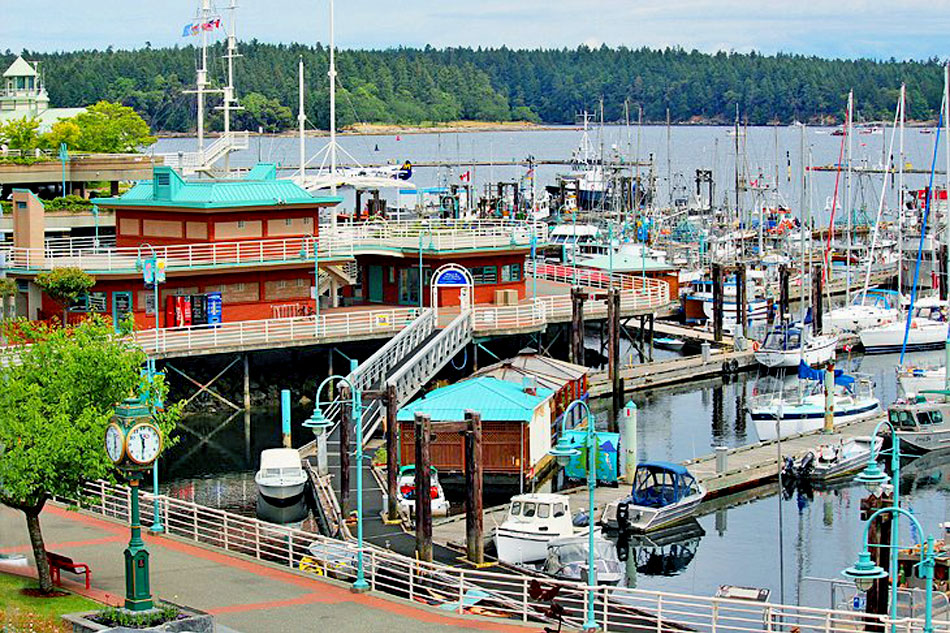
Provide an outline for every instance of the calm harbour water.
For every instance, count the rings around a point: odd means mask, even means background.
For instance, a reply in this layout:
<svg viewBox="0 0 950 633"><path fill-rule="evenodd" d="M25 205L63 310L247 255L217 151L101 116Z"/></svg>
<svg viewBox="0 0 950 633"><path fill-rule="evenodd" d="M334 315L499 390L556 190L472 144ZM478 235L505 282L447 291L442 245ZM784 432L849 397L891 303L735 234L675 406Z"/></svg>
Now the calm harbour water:
<svg viewBox="0 0 950 633"><path fill-rule="evenodd" d="M859 502L864 489L850 485L838 489L779 501L774 494L743 502L697 519L705 535L675 549L678 557L665 550L639 550L643 570L627 582L641 588L711 595L721 583L766 588L779 600L778 505L783 504L786 601L828 607L828 587L802 579L809 577L838 578L840 570L852 563L859 547ZM710 453L715 445L739 446L757 441L755 429L742 410L747 398L766 385L757 373L747 373L726 382L718 378L632 396L639 409L638 432L640 458L679 461ZM255 412L250 430L245 429L240 415L225 425L222 417L193 418L186 422L194 431L162 461L163 490L175 496L241 512L253 512L256 496L253 475L260 450L281 444L277 409ZM340 137L340 145L362 163L438 160L454 160L463 166L452 171L418 167L413 180L420 188L456 181L467 160L563 159L569 157L581 138L578 129L556 130L426 134ZM655 155L659 203L667 201L670 172L675 191L692 190L692 175L696 168L713 168L717 185L716 202L727 195L734 177L734 140L724 127L675 127L670 130L670 161L667 169L667 128L652 126L639 131L640 158ZM797 212L799 207L800 131L795 128L749 128L742 163L747 171L771 181L778 165L780 196ZM950 515L950 468L938 459L908 467L906 504L932 533ZM250 149L232 158L232 166L248 166L259 160L296 165L296 138L252 137ZM895 354L845 360L839 355L839 366L873 375L882 404L896 398ZM813 164L837 163L841 138L831 136L828 129L807 128L804 139ZM880 165L890 131L875 135L854 135L854 164ZM933 137L909 128L905 142L907 161L917 167L929 167ZM881 177L854 177L855 208L866 207L873 217L880 197ZM819 173L811 180L812 213L825 218L826 199L832 195L835 174ZM476 167L473 179L478 192L488 182L516 179L526 172L521 166ZM637 148L637 129L606 128L602 145ZM194 139L163 139L156 144L156 152L173 152L194 149ZM564 166L539 166L538 185L551 183ZM311 411L294 411L295 446L307 441L298 425ZM938 361L943 352L910 354L909 363ZM307 139L308 157L325 145L326 138ZM907 186L924 187L926 175L907 176ZM594 410L606 415L608 401L593 401ZM599 147L598 131L593 130L590 138ZM911 541L907 528L902 529L903 542ZM202 444L195 437L211 437Z"/></svg>

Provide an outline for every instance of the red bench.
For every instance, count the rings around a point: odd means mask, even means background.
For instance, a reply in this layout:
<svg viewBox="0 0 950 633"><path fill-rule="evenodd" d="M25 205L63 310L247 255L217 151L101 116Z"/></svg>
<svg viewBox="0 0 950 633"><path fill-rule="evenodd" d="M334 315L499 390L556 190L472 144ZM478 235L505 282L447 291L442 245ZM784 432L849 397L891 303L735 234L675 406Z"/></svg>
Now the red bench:
<svg viewBox="0 0 950 633"><path fill-rule="evenodd" d="M87 564L75 562L70 558L62 555L47 551L46 554L52 578L55 584L61 584L61 569L77 575L81 574L85 575L85 588L90 589L91 571Z"/></svg>

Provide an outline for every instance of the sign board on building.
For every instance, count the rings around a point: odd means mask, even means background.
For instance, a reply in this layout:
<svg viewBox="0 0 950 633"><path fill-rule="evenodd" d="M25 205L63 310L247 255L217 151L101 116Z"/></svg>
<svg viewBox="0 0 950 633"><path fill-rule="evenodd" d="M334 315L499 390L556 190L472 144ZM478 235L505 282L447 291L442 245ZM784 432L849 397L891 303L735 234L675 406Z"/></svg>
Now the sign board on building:
<svg viewBox="0 0 950 633"><path fill-rule="evenodd" d="M466 280L465 276L460 270L449 269L441 272L436 281L436 286L447 287L463 287L468 285L468 281Z"/></svg>

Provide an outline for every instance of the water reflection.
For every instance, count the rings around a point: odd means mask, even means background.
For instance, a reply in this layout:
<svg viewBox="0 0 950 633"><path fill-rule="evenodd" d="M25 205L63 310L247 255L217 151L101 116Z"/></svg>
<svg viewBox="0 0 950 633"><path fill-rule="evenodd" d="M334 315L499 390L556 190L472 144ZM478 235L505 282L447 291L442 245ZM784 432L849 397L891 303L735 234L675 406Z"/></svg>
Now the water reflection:
<svg viewBox="0 0 950 633"><path fill-rule="evenodd" d="M637 588L639 576L673 576L683 573L695 556L705 531L695 519L646 535L619 535L616 540L619 559L626 563L626 587Z"/></svg>

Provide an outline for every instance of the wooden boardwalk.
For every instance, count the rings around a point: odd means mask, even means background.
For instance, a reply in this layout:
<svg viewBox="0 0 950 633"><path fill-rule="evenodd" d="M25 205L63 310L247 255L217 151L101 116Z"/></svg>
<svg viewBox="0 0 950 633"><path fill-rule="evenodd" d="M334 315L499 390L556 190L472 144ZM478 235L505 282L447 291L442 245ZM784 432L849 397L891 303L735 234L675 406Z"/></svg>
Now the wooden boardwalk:
<svg viewBox="0 0 950 633"><path fill-rule="evenodd" d="M776 442L761 442L755 444L729 449L726 468L721 474L716 471L716 456L712 454L684 462L692 474L707 488L708 494L698 512L703 515L703 506L720 497L765 485L776 480L779 466L778 446ZM845 438L870 435L875 425L883 418L883 414L863 420L836 426L836 432L831 434L814 433L790 437L781 442L782 456L798 456L807 450L829 442L837 442ZM456 548L465 548L465 514L433 522L433 543ZM595 515L599 515L604 506L629 494L631 486L623 483L616 487L597 487L595 499ZM503 522L507 507L500 506L484 510L484 537L486 541L491 539L495 527ZM573 511L586 510L588 503L586 487L582 486L564 491L570 498Z"/></svg>
<svg viewBox="0 0 950 633"><path fill-rule="evenodd" d="M756 365L753 351L715 351L710 354L708 360L704 362L702 355L695 355L635 365L621 370L625 393L662 386L667 386L697 379L721 375L726 372L733 372L746 369ZM607 370L589 373L589 393L592 398L610 394L612 386Z"/></svg>

